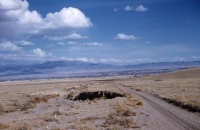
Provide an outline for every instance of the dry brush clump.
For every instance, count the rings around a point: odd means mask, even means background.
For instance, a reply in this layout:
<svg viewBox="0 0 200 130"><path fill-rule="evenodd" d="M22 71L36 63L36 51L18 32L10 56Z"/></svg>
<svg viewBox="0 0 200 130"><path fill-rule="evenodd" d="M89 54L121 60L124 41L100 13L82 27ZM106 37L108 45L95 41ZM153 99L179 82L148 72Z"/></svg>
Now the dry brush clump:
<svg viewBox="0 0 200 130"><path fill-rule="evenodd" d="M59 96L58 94L52 94L50 95L36 95L29 97L29 99L26 103L21 105L20 110L23 111L27 111L29 109L34 108L37 103L47 103L49 99L55 98Z"/></svg>
<svg viewBox="0 0 200 130"><path fill-rule="evenodd" d="M17 107L15 106L11 103L12 104L8 104L0 105L0 115L3 114L17 111Z"/></svg>
<svg viewBox="0 0 200 130"><path fill-rule="evenodd" d="M81 122L89 122L97 120L100 120L104 118L100 117L97 117L93 116L95 117L89 116L91 117L88 117L81 119Z"/></svg>
<svg viewBox="0 0 200 130"><path fill-rule="evenodd" d="M127 92L123 91L124 95L126 96L128 100L127 104L136 108L140 108L143 107L144 103L139 100L136 98L131 94Z"/></svg>
<svg viewBox="0 0 200 130"><path fill-rule="evenodd" d="M55 114L45 114L44 116L39 119L41 119L45 122L47 123L51 122L55 122L59 124L60 122L57 115Z"/></svg>
<svg viewBox="0 0 200 130"><path fill-rule="evenodd" d="M52 94L50 95L38 95L40 96L36 95L38 96L33 96L33 98L32 98L27 102L35 104L38 103L44 102L44 103L48 102L49 99L58 97L60 95L58 94Z"/></svg>
<svg viewBox="0 0 200 130"><path fill-rule="evenodd" d="M29 124L26 123L13 129L14 130L33 130L32 126Z"/></svg>
<svg viewBox="0 0 200 130"><path fill-rule="evenodd" d="M108 119L106 121L106 125L108 128L109 129L113 129L113 125L114 127L115 128L120 128L118 129L127 128L132 128L134 123L133 120L133 119L125 117L118 116L112 113L108 115Z"/></svg>
<svg viewBox="0 0 200 130"><path fill-rule="evenodd" d="M69 126L70 129L81 130L96 130L97 128L94 124L89 121L85 120L78 120L74 121L77 122Z"/></svg>
<svg viewBox="0 0 200 130"><path fill-rule="evenodd" d="M135 90L139 88L142 91L146 91L155 95L165 100L174 104L190 111L196 112L200 112L200 94L199 96L200 90L200 68L194 68L190 69L187 69L163 74L147 76L142 78L124 80L119 83L123 84L125 86L130 87Z"/></svg>
<svg viewBox="0 0 200 130"><path fill-rule="evenodd" d="M116 111L109 114L107 118L105 123L105 127L106 127L111 130L118 129L130 128L139 127L134 123L133 116L136 116L136 113L131 111L129 107L126 104L122 103L118 103L118 104L115 108Z"/></svg>
<svg viewBox="0 0 200 130"><path fill-rule="evenodd" d="M117 108L116 106L116 111L118 114L119 115L128 117L129 116L136 116L136 113L131 111L130 109L126 104L122 103L118 103Z"/></svg>
<svg viewBox="0 0 200 130"><path fill-rule="evenodd" d="M4 105L3 106L0 102L0 115L2 115L6 113L9 113L19 111L25 111L23 112L28 113L28 110L34 108L37 103L44 103L48 102L49 99L55 98L59 96L60 95L54 94L50 95L35 95L29 96L23 100L26 100L24 101L20 101L16 100L10 101L12 102Z"/></svg>
<svg viewBox="0 0 200 130"><path fill-rule="evenodd" d="M196 112L200 112L200 104L196 101L191 100L188 96L188 98L184 98L179 96L174 96L176 97L162 97L162 99L165 99L163 100L170 102L168 103L172 103L174 104L190 111Z"/></svg>
<svg viewBox="0 0 200 130"><path fill-rule="evenodd" d="M3 105L0 103L0 115L3 115L5 113L5 109Z"/></svg>
<svg viewBox="0 0 200 130"><path fill-rule="evenodd" d="M9 128L9 125L3 124L0 123L0 130L3 130Z"/></svg>
<svg viewBox="0 0 200 130"><path fill-rule="evenodd" d="M4 124L0 124L0 130L5 130L3 129L10 130L33 130L33 127L30 125L32 124L24 123L19 124L21 123L17 123L11 122L13 123Z"/></svg>

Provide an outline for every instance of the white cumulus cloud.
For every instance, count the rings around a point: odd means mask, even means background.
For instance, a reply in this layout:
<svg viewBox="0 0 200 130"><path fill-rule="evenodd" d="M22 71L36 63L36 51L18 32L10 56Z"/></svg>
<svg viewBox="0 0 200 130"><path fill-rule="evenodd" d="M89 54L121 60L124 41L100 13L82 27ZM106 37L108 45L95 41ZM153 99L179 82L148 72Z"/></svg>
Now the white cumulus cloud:
<svg viewBox="0 0 200 130"><path fill-rule="evenodd" d="M38 12L34 10L35 11L32 11L28 10L29 5L27 1L17 0L1 0L0 3L0 10L1 14L0 17L4 16L5 20L16 22L19 24L24 23L38 23L42 21L42 18Z"/></svg>
<svg viewBox="0 0 200 130"><path fill-rule="evenodd" d="M61 9L60 11L52 13L48 13L44 18L40 15L40 13L35 10L31 11L30 9L29 11L29 3L25 0L1 0L0 3L0 18L2 22L0 24L0 30L8 30L3 33L2 31L0 34L0 38L2 35L2 37L6 35L10 36L13 34L10 34L17 30L18 36L20 32L21 33L31 33L33 34L44 33L46 34L55 32L55 30L58 32L66 32L66 30L71 30L69 31L75 30L81 28L86 28L92 26L92 23L88 17L86 17L84 13L80 10L76 8L70 7Z"/></svg>
<svg viewBox="0 0 200 130"><path fill-rule="evenodd" d="M68 27L77 28L88 27L92 25L92 24L89 18L85 16L85 14L78 9L76 8L71 7L67 8L64 8L58 12L52 13L48 13L45 19L44 18L45 24L44 28L55 28Z"/></svg>
<svg viewBox="0 0 200 130"><path fill-rule="evenodd" d="M117 36L114 37L114 39L125 40L137 40L138 38L136 36L132 35L127 35L122 33L118 33Z"/></svg>
<svg viewBox="0 0 200 130"><path fill-rule="evenodd" d="M20 15L18 19L19 19L19 23L22 24L32 24L37 23L35 24L40 24L43 20L40 14L36 11L31 11L27 10L22 14Z"/></svg>
<svg viewBox="0 0 200 130"><path fill-rule="evenodd" d="M41 48L35 48L37 49L33 49L33 52L35 56L42 57L46 57L47 55L45 51L40 49Z"/></svg>
<svg viewBox="0 0 200 130"><path fill-rule="evenodd" d="M124 10L127 11L132 11L134 8L132 6L126 5L128 6L124 7Z"/></svg>
<svg viewBox="0 0 200 130"><path fill-rule="evenodd" d="M144 12L148 10L149 9L143 6L144 5L140 5L136 7L135 10L137 12Z"/></svg>
<svg viewBox="0 0 200 130"><path fill-rule="evenodd" d="M0 43L0 50L7 51L19 51L23 48L19 47L13 43L9 41L4 41Z"/></svg>
<svg viewBox="0 0 200 130"><path fill-rule="evenodd" d="M1 0L0 3L0 9L5 10L11 10L9 9L17 10L23 8L27 8L28 6L28 2L27 1L15 0Z"/></svg>

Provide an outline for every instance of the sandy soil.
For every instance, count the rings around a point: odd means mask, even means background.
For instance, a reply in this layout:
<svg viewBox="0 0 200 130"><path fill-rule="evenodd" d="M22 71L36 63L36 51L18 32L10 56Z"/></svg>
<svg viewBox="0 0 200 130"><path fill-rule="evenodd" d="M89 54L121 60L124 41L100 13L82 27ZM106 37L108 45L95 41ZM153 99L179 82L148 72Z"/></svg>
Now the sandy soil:
<svg viewBox="0 0 200 130"><path fill-rule="evenodd" d="M200 112L200 68L195 68L193 69L188 69L159 75L154 75L136 78L127 78L119 81L119 79L117 82L123 85L131 88L138 91L141 91L153 94L163 99L185 108L195 112Z"/></svg>
<svg viewBox="0 0 200 130"><path fill-rule="evenodd" d="M142 107L142 103L140 101L133 97L126 95L127 94L115 87L114 83L109 80L104 82L105 79L96 80L92 79L77 79L75 80L64 80L36 81L4 82L0 83L0 129L14 130L35 129L39 130L50 129L61 129L59 130L74 129L80 130L85 129L89 130L98 129L131 129L137 127L141 127L142 123L137 124L134 118L137 114L135 111L138 108ZM92 99L82 100L85 95L92 97L94 92L97 92L98 97L90 98Z"/></svg>
<svg viewBox="0 0 200 130"><path fill-rule="evenodd" d="M139 91L136 91L127 87L117 84L117 86L121 89L125 90L132 94L145 103L145 104L141 111L149 115L147 123L147 127L144 127L140 129L157 130L199 130L200 128L200 116L198 113L190 112L181 108L168 103L150 94Z"/></svg>
<svg viewBox="0 0 200 130"><path fill-rule="evenodd" d="M164 99L176 103L183 107L189 105L192 111L199 111L200 101L200 69L191 69L160 75L155 75L144 77L118 77L96 78L70 79L47 80L27 81L0 82L0 129L15 130L69 130L67 129L76 130L97 130L120 130L125 129L148 130L166 130L170 129L177 130L182 130L186 129L191 130L195 130L200 129L200 116L198 112L190 112L165 101L160 99Z"/></svg>

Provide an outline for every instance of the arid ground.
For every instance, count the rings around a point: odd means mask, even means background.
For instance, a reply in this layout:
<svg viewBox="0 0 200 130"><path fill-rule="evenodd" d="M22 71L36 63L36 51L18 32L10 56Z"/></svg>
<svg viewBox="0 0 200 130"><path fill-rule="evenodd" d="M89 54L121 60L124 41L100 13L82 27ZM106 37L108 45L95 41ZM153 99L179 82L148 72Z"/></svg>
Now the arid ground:
<svg viewBox="0 0 200 130"><path fill-rule="evenodd" d="M191 69L181 70L174 72L158 75L154 75L143 77L127 79L124 80L119 82L120 84L131 88L137 91L144 91L148 93L154 94L154 95L159 97L170 102L195 112L200 112L200 68L195 68Z"/></svg>
<svg viewBox="0 0 200 130"><path fill-rule="evenodd" d="M200 108L200 69L191 69L159 75L154 75L143 77L131 77L127 76L121 77L97 78L69 79L26 81L20 81L0 82L0 129L15 130L45 130L97 130L121 130L125 129L148 130L164 130L173 129L177 130L192 129L196 130L200 129L200 116L199 112Z"/></svg>

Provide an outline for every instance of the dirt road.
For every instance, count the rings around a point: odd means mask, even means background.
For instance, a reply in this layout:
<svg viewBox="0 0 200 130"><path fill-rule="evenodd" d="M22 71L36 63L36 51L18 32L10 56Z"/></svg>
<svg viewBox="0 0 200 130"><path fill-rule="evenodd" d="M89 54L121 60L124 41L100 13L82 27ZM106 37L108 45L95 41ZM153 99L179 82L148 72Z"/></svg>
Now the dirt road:
<svg viewBox="0 0 200 130"><path fill-rule="evenodd" d="M144 106L142 109L142 113L146 113L148 116L146 120L147 125L144 127L142 127L142 129L147 130L147 129L150 130L200 130L200 117L199 113L190 112L181 108L168 103L150 94L144 92L138 91L136 91L127 87L125 87L119 84L115 84L117 87L128 92L132 94L140 100L144 102L145 105Z"/></svg>

